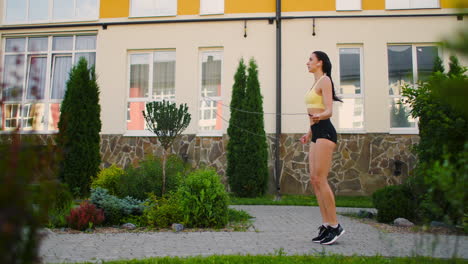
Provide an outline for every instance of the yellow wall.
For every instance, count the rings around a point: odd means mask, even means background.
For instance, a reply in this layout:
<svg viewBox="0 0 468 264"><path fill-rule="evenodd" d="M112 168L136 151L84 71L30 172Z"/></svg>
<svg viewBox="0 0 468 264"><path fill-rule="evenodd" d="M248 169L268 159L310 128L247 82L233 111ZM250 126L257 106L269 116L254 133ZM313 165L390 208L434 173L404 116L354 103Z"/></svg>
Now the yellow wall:
<svg viewBox="0 0 468 264"><path fill-rule="evenodd" d="M129 3L131 2L128 0L101 0L100 3L100 18L109 18L124 17L128 17L129 15L130 7Z"/></svg>
<svg viewBox="0 0 468 264"><path fill-rule="evenodd" d="M225 0L225 13L262 13L275 12L276 6L276 0Z"/></svg>
<svg viewBox="0 0 468 264"><path fill-rule="evenodd" d="M178 0L177 6L178 10L178 15L196 15L200 13L200 1L198 0Z"/></svg>
<svg viewBox="0 0 468 264"><path fill-rule="evenodd" d="M381 10L385 9L385 0L362 0L362 9L365 10Z"/></svg>
<svg viewBox="0 0 468 264"><path fill-rule="evenodd" d="M308 1L300 0L286 0L282 1L282 11L285 12L290 12L311 11L328 11L335 10L335 0L306 0Z"/></svg>
<svg viewBox="0 0 468 264"><path fill-rule="evenodd" d="M242 13L268 13L275 12L276 4L276 0L225 0L225 14ZM282 0L282 12L317 11L332 11L336 10L336 0ZM100 18L107 18L128 17L130 10L130 0L101 0L100 14ZM200 0L178 0L178 15L198 15L200 8ZM363 10L385 10L385 0L362 0L362 4ZM463 7L468 8L468 0L440 0L442 8L450 8Z"/></svg>
<svg viewBox="0 0 468 264"><path fill-rule="evenodd" d="M460 7L464 8L468 8L468 1L466 0L440 0L441 2L441 7L444 8L460 8Z"/></svg>

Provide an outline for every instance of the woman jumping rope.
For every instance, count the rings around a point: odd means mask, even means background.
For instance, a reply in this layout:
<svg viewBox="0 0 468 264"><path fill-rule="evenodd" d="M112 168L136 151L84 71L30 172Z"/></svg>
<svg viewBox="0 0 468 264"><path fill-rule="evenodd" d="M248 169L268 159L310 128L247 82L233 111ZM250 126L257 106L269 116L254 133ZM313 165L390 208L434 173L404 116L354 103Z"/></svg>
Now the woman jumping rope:
<svg viewBox="0 0 468 264"><path fill-rule="evenodd" d="M306 93L305 100L310 122L310 129L308 133L302 136L300 140L302 144L306 144L311 140L309 151L309 159L310 179L319 205L322 218L322 224L319 228L318 236L311 241L326 245L332 245L345 232L337 220L334 195L328 183L327 179L332 161L332 154L336 146L337 140L337 134L335 129L330 120L332 113L333 100L342 102L335 94L333 82L331 78L331 72L332 66L329 58L326 53L319 51L315 51L311 55L307 63L308 71L314 74L315 82L312 88Z"/></svg>

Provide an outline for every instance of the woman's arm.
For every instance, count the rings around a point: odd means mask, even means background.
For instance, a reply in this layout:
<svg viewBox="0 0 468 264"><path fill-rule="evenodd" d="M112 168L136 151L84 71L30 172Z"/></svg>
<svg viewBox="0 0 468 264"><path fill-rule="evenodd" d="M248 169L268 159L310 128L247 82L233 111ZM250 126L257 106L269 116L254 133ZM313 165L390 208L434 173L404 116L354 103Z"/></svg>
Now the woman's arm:
<svg viewBox="0 0 468 264"><path fill-rule="evenodd" d="M305 134L298 140L301 141L302 144L306 144L308 141L309 143L312 136L312 132L310 128L308 132L308 133Z"/></svg>

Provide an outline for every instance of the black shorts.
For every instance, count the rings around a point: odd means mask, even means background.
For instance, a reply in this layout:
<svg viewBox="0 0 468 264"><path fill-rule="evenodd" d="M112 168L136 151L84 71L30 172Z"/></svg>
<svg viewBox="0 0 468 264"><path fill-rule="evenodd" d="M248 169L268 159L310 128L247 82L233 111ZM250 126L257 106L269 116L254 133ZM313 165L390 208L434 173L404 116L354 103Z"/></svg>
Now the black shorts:
<svg viewBox="0 0 468 264"><path fill-rule="evenodd" d="M330 120L331 119L324 119L326 120L321 120L317 123L313 125L311 125L312 137L311 141L315 143L318 138L324 138L330 140L335 143L337 143L337 134L335 129L333 125Z"/></svg>

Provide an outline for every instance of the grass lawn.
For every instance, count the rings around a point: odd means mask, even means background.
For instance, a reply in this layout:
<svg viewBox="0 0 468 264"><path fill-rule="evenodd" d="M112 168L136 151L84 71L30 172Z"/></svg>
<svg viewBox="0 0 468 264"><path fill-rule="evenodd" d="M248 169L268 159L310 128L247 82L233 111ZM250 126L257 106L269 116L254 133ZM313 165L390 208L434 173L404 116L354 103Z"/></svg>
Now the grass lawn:
<svg viewBox="0 0 468 264"><path fill-rule="evenodd" d="M468 263L468 260L458 259L438 259L418 257L410 258L395 258L373 257L364 257L356 256L352 257L338 256L291 256L272 255L268 256L213 256L207 257L171 258L167 257L163 258L151 258L139 260L105 261L101 263L112 264L288 264L292 263L297 264L464 264Z"/></svg>
<svg viewBox="0 0 468 264"><path fill-rule="evenodd" d="M231 201L230 204L233 205L289 205L312 206L318 206L318 204L315 196L309 195L283 195L280 201L274 201L274 195L267 195L263 197L255 198L242 198L234 197L232 194L230 197ZM337 207L350 207L369 208L373 208L372 199L371 197L363 196L336 196L335 199Z"/></svg>

